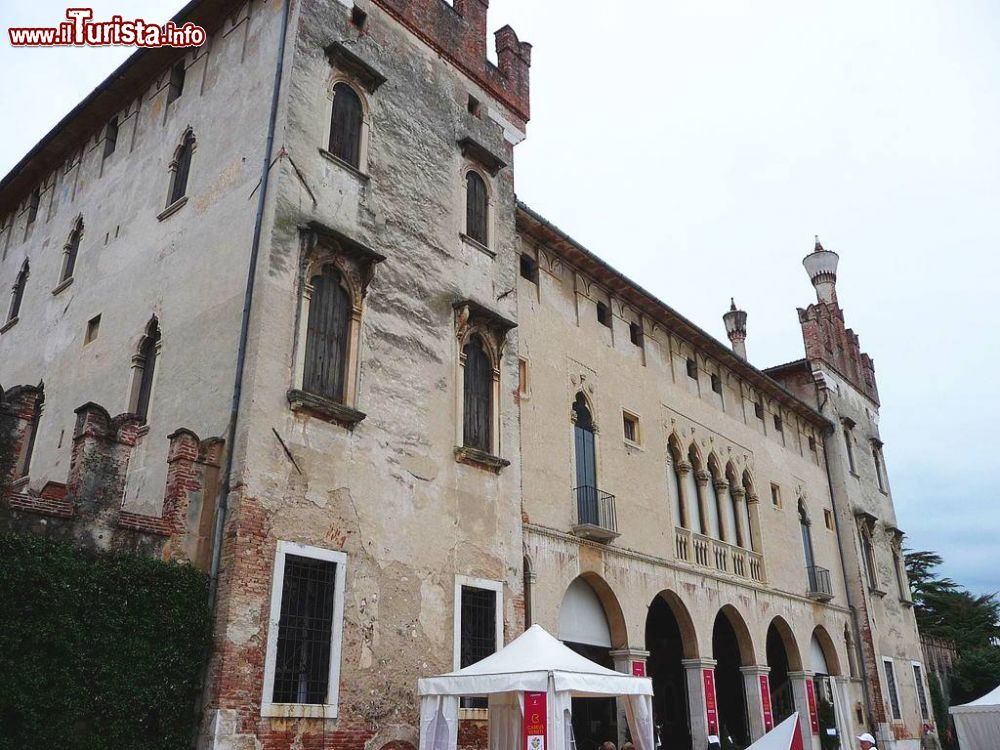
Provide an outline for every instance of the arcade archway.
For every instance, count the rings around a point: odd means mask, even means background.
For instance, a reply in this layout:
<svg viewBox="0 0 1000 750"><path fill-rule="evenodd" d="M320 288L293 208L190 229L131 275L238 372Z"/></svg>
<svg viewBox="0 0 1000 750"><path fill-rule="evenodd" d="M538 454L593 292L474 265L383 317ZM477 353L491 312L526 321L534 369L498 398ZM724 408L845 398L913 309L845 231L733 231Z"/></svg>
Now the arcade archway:
<svg viewBox="0 0 1000 750"><path fill-rule="evenodd" d="M645 642L649 655L647 662L647 675L652 678L654 691L653 705L654 721L659 741L663 747L690 747L691 739L685 669L682 663L683 659L697 657L698 649L693 624L689 614L677 595L669 591L665 591L655 597L648 609L645 632Z"/></svg>
<svg viewBox="0 0 1000 750"><path fill-rule="evenodd" d="M791 682L788 675L792 671L802 670L801 658L790 627L782 617L775 617L768 628L766 644L767 661L770 668L769 680L770 686L772 714L776 725L795 712L794 696Z"/></svg>
<svg viewBox="0 0 1000 750"><path fill-rule="evenodd" d="M715 669L715 684L719 721L720 737L730 737L736 745L745 747L750 744L749 727L744 681L740 667L754 664L753 650L748 628L740 615L731 605L727 605L717 614L713 629L712 654L717 663Z"/></svg>

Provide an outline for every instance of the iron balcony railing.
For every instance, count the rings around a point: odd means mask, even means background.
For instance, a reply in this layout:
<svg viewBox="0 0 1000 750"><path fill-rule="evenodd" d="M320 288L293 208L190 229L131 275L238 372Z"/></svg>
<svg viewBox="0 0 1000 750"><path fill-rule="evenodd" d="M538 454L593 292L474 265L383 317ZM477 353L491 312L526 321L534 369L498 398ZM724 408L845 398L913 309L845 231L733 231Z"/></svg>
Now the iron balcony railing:
<svg viewBox="0 0 1000 750"><path fill-rule="evenodd" d="M807 566L808 588L807 595L812 598L820 600L828 600L833 598L831 579L829 570L825 568L817 566Z"/></svg>
<svg viewBox="0 0 1000 750"><path fill-rule="evenodd" d="M584 486L574 488L573 493L576 503L576 528L592 529L598 532L604 532L612 537L617 536L617 525L615 501L615 496L592 486Z"/></svg>

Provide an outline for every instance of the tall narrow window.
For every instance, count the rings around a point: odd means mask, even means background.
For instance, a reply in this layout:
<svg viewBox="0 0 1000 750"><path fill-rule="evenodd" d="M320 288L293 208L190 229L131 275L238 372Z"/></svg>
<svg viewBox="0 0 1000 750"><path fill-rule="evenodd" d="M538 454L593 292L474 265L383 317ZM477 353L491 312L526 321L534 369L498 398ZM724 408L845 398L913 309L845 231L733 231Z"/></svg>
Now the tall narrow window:
<svg viewBox="0 0 1000 750"><path fill-rule="evenodd" d="M27 224L31 224L36 220L39 206L40 204L40 187L36 187L32 192L29 199L27 219Z"/></svg>
<svg viewBox="0 0 1000 750"><path fill-rule="evenodd" d="M899 599L905 602L910 601L909 589L906 583L902 559L899 550L894 546L892 551L893 557L893 564Z"/></svg>
<svg viewBox="0 0 1000 750"><path fill-rule="evenodd" d="M472 239L484 245L488 245L488 196L485 181L478 172L471 170L466 174L466 234Z"/></svg>
<svg viewBox="0 0 1000 750"><path fill-rule="evenodd" d="M117 117L113 117L106 126L104 146L103 157L105 159L114 153L117 143L119 128Z"/></svg>
<svg viewBox="0 0 1000 750"><path fill-rule="evenodd" d="M869 533L866 529L861 532L861 539L863 559L868 585L871 590L878 590L878 582L876 574L876 565L873 544Z"/></svg>
<svg viewBox="0 0 1000 750"><path fill-rule="evenodd" d="M309 281L311 289L305 347L305 358L303 376L303 391L340 403L344 402L351 308L350 294L339 271L331 263L322 267L321 273Z"/></svg>
<svg viewBox="0 0 1000 750"><path fill-rule="evenodd" d="M156 374L156 359L159 355L160 349L160 325L154 317L146 327L146 334L139 345L139 352L136 363L140 369L139 386L135 398L135 405L132 410L144 423L149 415L149 406L153 393L153 379Z"/></svg>
<svg viewBox="0 0 1000 750"><path fill-rule="evenodd" d="M696 380L698 377L698 370L696 361L689 357L686 361L686 370L688 377Z"/></svg>
<svg viewBox="0 0 1000 750"><path fill-rule="evenodd" d="M495 653L499 649L502 629L502 589L500 584L487 581L470 583L459 580L457 593L455 627L457 668L464 668L470 666ZM487 708L486 698L463 698L460 706L464 708Z"/></svg>
<svg viewBox="0 0 1000 750"><path fill-rule="evenodd" d="M901 712L893 660L886 657L883 661L891 713L893 719L901 719Z"/></svg>
<svg viewBox="0 0 1000 750"><path fill-rule="evenodd" d="M633 345L641 348L643 345L643 336L641 326L637 323L633 322L629 324L630 340Z"/></svg>
<svg viewBox="0 0 1000 750"><path fill-rule="evenodd" d="M464 421L463 425L464 445L487 453L492 453L492 403L493 368L480 336L474 335L463 348L464 364Z"/></svg>
<svg viewBox="0 0 1000 750"><path fill-rule="evenodd" d="M670 500L673 506L674 520L675 526L686 529L688 525L687 519L688 515L681 496L681 478L679 469L680 453L671 446L668 449L668 465L667 469Z"/></svg>
<svg viewBox="0 0 1000 750"><path fill-rule="evenodd" d="M173 176L171 184L171 189L168 202L168 206L179 200L186 195L192 157L195 144L195 138L192 131L188 130L184 135L182 142L176 151L172 166Z"/></svg>
<svg viewBox="0 0 1000 750"><path fill-rule="evenodd" d="M329 147L330 153L359 170L360 165L363 113L362 103L358 95L350 85L341 81L334 86Z"/></svg>
<svg viewBox="0 0 1000 750"><path fill-rule="evenodd" d="M23 264L12 289L11 301L6 322L10 322L18 318L25 288L30 272L30 266L27 258Z"/></svg>
<svg viewBox="0 0 1000 750"><path fill-rule="evenodd" d="M525 253L520 254L520 273L521 277L533 283L538 284L538 264L536 260Z"/></svg>
<svg viewBox="0 0 1000 750"><path fill-rule="evenodd" d="M810 591L818 591L815 568L815 560L811 532L811 522L809 518L803 501L800 499L798 505L798 510L801 534L808 579L809 579Z"/></svg>
<svg viewBox="0 0 1000 750"><path fill-rule="evenodd" d="M596 470L596 451L593 418L583 393L577 395L573 407L574 419L574 447L576 467L576 488L579 523L599 525L600 519L598 501Z"/></svg>
<svg viewBox="0 0 1000 750"><path fill-rule="evenodd" d="M611 328L612 326L611 312L609 306L600 301L596 303L596 313L598 322L605 327Z"/></svg>
<svg viewBox="0 0 1000 750"><path fill-rule="evenodd" d="M849 427L845 426L843 431L847 456L848 459L849 469L852 474L856 474L856 470L853 447L853 436Z"/></svg>
<svg viewBox="0 0 1000 750"><path fill-rule="evenodd" d="M81 239L83 233L84 225L81 217L77 222L69 237L68 241L64 249L64 256L63 267L60 282L68 280L73 276Z"/></svg>
<svg viewBox="0 0 1000 750"><path fill-rule="evenodd" d="M266 653L262 715L302 716L295 706L324 706L324 718L335 718L338 697L340 652L342 628L346 555L340 552L279 541L275 557Z"/></svg>
<svg viewBox="0 0 1000 750"><path fill-rule="evenodd" d="M170 76L168 86L167 103L168 105L181 96L183 92L186 72L184 62L180 61L171 68Z"/></svg>
<svg viewBox="0 0 1000 750"><path fill-rule="evenodd" d="M914 678L920 711L922 719L926 720L930 718L929 714L927 697L924 686L922 665L914 663L912 666L913 670Z"/></svg>
<svg viewBox="0 0 1000 750"><path fill-rule="evenodd" d="M876 476L878 487L882 492L886 492L885 481L883 471L883 464L880 449L877 444L873 446L872 452Z"/></svg>

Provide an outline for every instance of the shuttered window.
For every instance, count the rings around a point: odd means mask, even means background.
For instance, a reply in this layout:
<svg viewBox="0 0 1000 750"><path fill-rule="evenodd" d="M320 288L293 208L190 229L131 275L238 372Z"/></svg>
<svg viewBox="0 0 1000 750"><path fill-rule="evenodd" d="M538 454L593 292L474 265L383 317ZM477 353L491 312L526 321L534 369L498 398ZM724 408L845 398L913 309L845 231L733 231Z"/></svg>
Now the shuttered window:
<svg viewBox="0 0 1000 750"><path fill-rule="evenodd" d="M482 177L476 171L468 171L467 176L467 203L466 234L474 240L484 245L488 244L487 222L488 214L488 202L486 186Z"/></svg>
<svg viewBox="0 0 1000 750"><path fill-rule="evenodd" d="M464 379L464 445L489 453L492 449L491 440L491 414L492 366L478 336L472 338L462 350L465 356Z"/></svg>
<svg viewBox="0 0 1000 750"><path fill-rule="evenodd" d="M337 83L334 88L329 149L333 155L356 168L360 168L360 160L362 121L363 116L361 102L355 91L345 83Z"/></svg>
<svg viewBox="0 0 1000 750"><path fill-rule="evenodd" d="M309 309L305 347L305 363L303 379L303 390L337 402L343 402L348 348L351 301L340 274L333 265L325 265L321 274L310 279L313 289Z"/></svg>
<svg viewBox="0 0 1000 750"><path fill-rule="evenodd" d="M195 140L193 132L189 130L185 135L176 157L176 166L168 206L186 195L192 156Z"/></svg>

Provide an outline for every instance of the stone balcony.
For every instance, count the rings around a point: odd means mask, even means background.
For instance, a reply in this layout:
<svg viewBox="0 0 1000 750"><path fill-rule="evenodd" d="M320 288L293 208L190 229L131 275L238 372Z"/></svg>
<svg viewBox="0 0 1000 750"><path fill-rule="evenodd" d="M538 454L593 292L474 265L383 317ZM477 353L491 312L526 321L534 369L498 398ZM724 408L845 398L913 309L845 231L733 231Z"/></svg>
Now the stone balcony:
<svg viewBox="0 0 1000 750"><path fill-rule="evenodd" d="M688 529L675 527L675 553L677 558L698 566L712 569L735 576L762 583L766 581L762 554L696 533Z"/></svg>

